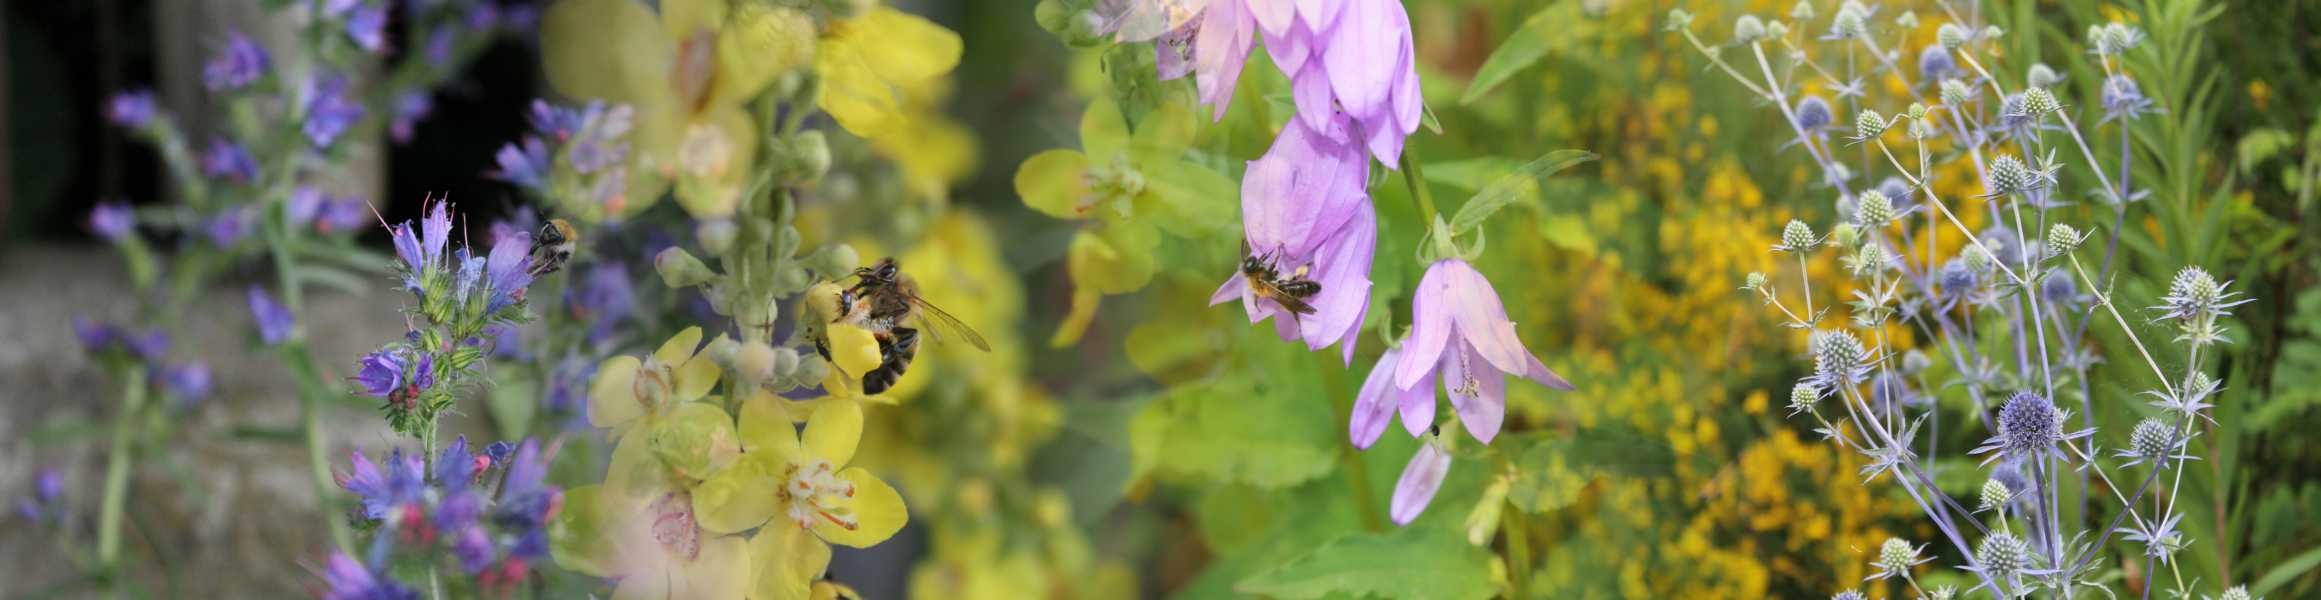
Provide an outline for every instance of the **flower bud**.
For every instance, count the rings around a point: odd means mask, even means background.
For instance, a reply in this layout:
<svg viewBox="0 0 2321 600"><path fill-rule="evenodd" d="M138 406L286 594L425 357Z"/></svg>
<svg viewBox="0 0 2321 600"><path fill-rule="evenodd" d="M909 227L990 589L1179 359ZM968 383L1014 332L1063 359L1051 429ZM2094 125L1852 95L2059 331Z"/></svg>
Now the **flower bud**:
<svg viewBox="0 0 2321 600"><path fill-rule="evenodd" d="M1792 414L1809 413L1814 411L1820 396L1818 387L1810 383L1799 383L1793 387L1789 397L1788 407Z"/></svg>
<svg viewBox="0 0 2321 600"><path fill-rule="evenodd" d="M2007 485L1994 477L1986 480L1979 493L1979 511L1989 511L1996 510L2004 506L2012 498L2012 492Z"/></svg>
<svg viewBox="0 0 2321 600"><path fill-rule="evenodd" d="M753 341L741 345L733 354L732 367L743 384L753 386L768 382L778 374L774 348L764 342Z"/></svg>
<svg viewBox="0 0 2321 600"><path fill-rule="evenodd" d="M1777 40L1786 37L1789 30L1785 22L1777 20L1769 20L1766 24L1766 30L1765 37L1768 39L1773 39Z"/></svg>
<svg viewBox="0 0 2321 600"><path fill-rule="evenodd" d="M2037 88L2047 88L2052 87L2062 82L2063 77L2045 63L2036 63L2028 69L2027 82L2030 87Z"/></svg>
<svg viewBox="0 0 2321 600"><path fill-rule="evenodd" d="M849 274L861 264L859 254L850 244L836 243L824 247L812 254L804 261L808 269L828 277L840 277Z"/></svg>
<svg viewBox="0 0 2321 600"><path fill-rule="evenodd" d="M1975 554L1975 561L1985 574L2001 580L2009 580L2030 566L2030 553L2027 543L2011 532L2001 530L1993 532L1978 545Z"/></svg>
<svg viewBox="0 0 2321 600"><path fill-rule="evenodd" d="M1851 6L1844 6L1833 16L1829 37L1833 39L1848 39L1861 37L1867 35L1867 18L1863 10L1857 9Z"/></svg>
<svg viewBox="0 0 2321 600"><path fill-rule="evenodd" d="M1945 23L1937 29L1937 42L1946 49L1957 49L1971 40L1972 34L1968 29L1955 23Z"/></svg>
<svg viewBox="0 0 2321 600"><path fill-rule="evenodd" d="M1941 84L1941 99L1945 105L1959 108L1976 97L1976 89L1962 81L1955 79L1946 79Z"/></svg>
<svg viewBox="0 0 2321 600"><path fill-rule="evenodd" d="M821 130L809 129L789 136L783 141L786 163L791 168L790 175L794 176L796 181L807 182L819 180L829 169L832 163L832 157L825 136Z"/></svg>
<svg viewBox="0 0 2321 600"><path fill-rule="evenodd" d="M1833 245L1843 248L1853 247L1861 243L1864 238L1860 229L1854 223L1846 222L1840 222L1833 230L1829 239Z"/></svg>
<svg viewBox="0 0 2321 600"><path fill-rule="evenodd" d="M1766 275L1761 272L1751 272L1746 275L1742 289L1752 291L1762 290L1767 281Z"/></svg>
<svg viewBox="0 0 2321 600"><path fill-rule="evenodd" d="M2174 429L2163 420L2157 417L2147 417L2136 425L2132 432L2130 448L2134 456L2145 459L2157 459L2172 454L2174 450Z"/></svg>
<svg viewBox="0 0 2321 600"><path fill-rule="evenodd" d="M1891 199L1881 191L1873 189L1861 192L1857 205L1857 220L1866 227L1881 228L1891 223L1897 216Z"/></svg>
<svg viewBox="0 0 2321 600"><path fill-rule="evenodd" d="M1777 250L1789 252L1807 252L1817 248L1821 242L1808 225L1798 220L1790 220L1783 230L1780 243L1776 246Z"/></svg>
<svg viewBox="0 0 2321 600"><path fill-rule="evenodd" d="M2074 228L2067 224L2057 223L2050 230L2047 236L2047 250L2051 256L2059 256L2071 253L2084 241L2085 236Z"/></svg>
<svg viewBox="0 0 2321 600"><path fill-rule="evenodd" d="M1833 120L1833 114L1829 103L1819 96L1809 95L1798 101L1794 114L1798 127L1809 132L1816 131L1828 126Z"/></svg>
<svg viewBox="0 0 2321 600"><path fill-rule="evenodd" d="M2060 103L2053 93L2044 87L2032 87L2023 92L2023 110L2028 114L2034 116L2043 116L2061 110Z"/></svg>
<svg viewBox="0 0 2321 600"><path fill-rule="evenodd" d="M655 268L669 288L684 288L709 283L717 278L717 274L695 257L680 247L671 246L655 256Z"/></svg>
<svg viewBox="0 0 2321 600"><path fill-rule="evenodd" d="M1743 15L1735 21L1733 32L1733 43L1738 44L1747 44L1756 42L1765 38L1766 34L1765 24L1760 18L1754 15Z"/></svg>
<svg viewBox="0 0 2321 600"><path fill-rule="evenodd" d="M711 218L698 221L695 226L695 235L705 250L714 255L725 255L739 233L739 227L729 218Z"/></svg>
<svg viewBox="0 0 2321 600"><path fill-rule="evenodd" d="M1815 365L1815 376L1821 381L1843 384L1859 383L1863 373L1862 362L1868 354L1859 338L1846 330L1818 330L1809 337L1808 343Z"/></svg>
<svg viewBox="0 0 2321 600"><path fill-rule="evenodd" d="M1793 8L1789 14L1790 19L1800 22L1804 22L1812 20L1816 14L1813 6L1811 0L1801 0L1793 6Z"/></svg>
<svg viewBox="0 0 2321 600"><path fill-rule="evenodd" d="M2000 155L1991 162L1989 169L1988 195L1995 197L2024 192L2034 189L2034 177L2021 160L2012 155Z"/></svg>
<svg viewBox="0 0 2321 600"><path fill-rule="evenodd" d="M1664 24L1664 28L1670 31L1687 30L1694 17L1689 12L1679 8L1670 10L1667 14Z"/></svg>
<svg viewBox="0 0 2321 600"><path fill-rule="evenodd" d="M2251 596L2245 585L2241 586L2235 586L2224 591L2216 600L2251 600Z"/></svg>
<svg viewBox="0 0 2321 600"><path fill-rule="evenodd" d="M1874 110L1865 109L1857 116L1856 127L1856 138L1862 140L1868 140L1875 139L1887 129L1888 123L1883 116Z"/></svg>
<svg viewBox="0 0 2321 600"><path fill-rule="evenodd" d="M2004 35L2004 30L1996 25L1986 25L1977 37L1980 39L1991 40L1996 40Z"/></svg>
<svg viewBox="0 0 2321 600"><path fill-rule="evenodd" d="M1913 547L1905 540L1898 538L1888 538L1880 547L1878 559L1875 565L1884 573L1891 575L1899 575L1906 572L1917 563L1918 549Z"/></svg>

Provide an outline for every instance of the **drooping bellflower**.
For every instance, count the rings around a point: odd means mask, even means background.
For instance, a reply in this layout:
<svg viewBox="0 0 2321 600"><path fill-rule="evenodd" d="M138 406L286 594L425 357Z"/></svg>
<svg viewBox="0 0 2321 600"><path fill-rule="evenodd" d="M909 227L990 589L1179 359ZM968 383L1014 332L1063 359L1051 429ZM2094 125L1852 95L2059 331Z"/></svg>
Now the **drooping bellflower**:
<svg viewBox="0 0 2321 600"><path fill-rule="evenodd" d="M1217 0L1210 3L1203 14L1157 39L1158 62L1163 80L1193 74L1201 102L1213 107L1213 118L1221 119L1252 48L1252 34L1262 38L1273 63L1290 78L1299 117L1315 130L1328 127L1325 122L1341 114L1353 118L1355 138L1381 162L1395 169L1405 138L1419 126L1423 109L1408 15L1399 0L1327 0L1294 2L1269 0Z"/></svg>
<svg viewBox="0 0 2321 600"><path fill-rule="evenodd" d="M1350 135L1352 122L1342 117L1330 121L1334 135L1313 131L1298 120L1288 124L1267 154L1251 162L1243 181L1242 202L1246 251L1284 276L1318 282L1320 291L1304 300L1315 312L1301 315L1258 293L1238 271L1211 295L1211 306L1240 298L1252 324L1273 317L1278 332L1284 340L1303 340L1313 351L1341 342L1344 360L1350 362L1371 287L1369 274L1376 243L1376 217L1366 192L1369 162Z"/></svg>
<svg viewBox="0 0 2321 600"><path fill-rule="evenodd" d="M1440 445L1439 439L1430 435L1421 444L1398 479L1390 503L1390 518L1398 525L1407 525L1423 512L1439 489L1451 464L1451 458Z"/></svg>
<svg viewBox="0 0 2321 600"><path fill-rule="evenodd" d="M1488 444L1500 429L1505 413L1504 393L1507 376L1523 377L1557 390L1572 390L1572 385L1526 350L1489 280L1463 260L1453 258L1436 261L1422 278L1413 298L1413 324L1394 369L1393 387L1406 430L1415 436L1432 426L1435 403L1431 388L1438 379L1467 431L1477 440ZM1384 402L1384 397L1372 397L1373 402Z"/></svg>

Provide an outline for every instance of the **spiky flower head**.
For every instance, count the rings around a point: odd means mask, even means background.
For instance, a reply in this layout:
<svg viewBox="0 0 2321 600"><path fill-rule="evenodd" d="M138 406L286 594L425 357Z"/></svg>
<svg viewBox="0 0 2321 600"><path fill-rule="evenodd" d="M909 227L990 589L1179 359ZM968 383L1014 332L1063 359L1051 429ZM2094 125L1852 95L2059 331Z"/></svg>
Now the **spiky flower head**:
<svg viewBox="0 0 2321 600"><path fill-rule="evenodd" d="M1947 585L1942 585L1927 590L1922 600L1952 600L1957 597L1957 590L1955 586Z"/></svg>
<svg viewBox="0 0 2321 600"><path fill-rule="evenodd" d="M2224 591L2216 600L2251 600L2252 596L2247 590L2245 586L2235 586Z"/></svg>
<svg viewBox="0 0 2321 600"><path fill-rule="evenodd" d="M1866 596L1858 590L1848 589L1833 595L1830 600L1867 600Z"/></svg>
<svg viewBox="0 0 2321 600"><path fill-rule="evenodd" d="M2058 223L2051 227L2046 238L2046 250L2049 257L2056 257L2069 254L2077 249L2086 239L2086 235L2068 224Z"/></svg>
<svg viewBox="0 0 2321 600"><path fill-rule="evenodd" d="M1861 192L1857 205L1857 219L1864 227L1881 228L1891 223L1897 216L1892 199L1880 191L1874 189Z"/></svg>
<svg viewBox="0 0 2321 600"><path fill-rule="evenodd" d="M2043 63L2034 63L2027 71L2027 84L2034 88L2050 88L2061 82L2064 78L2051 67Z"/></svg>
<svg viewBox="0 0 2321 600"><path fill-rule="evenodd" d="M2074 305L2086 300L2077 289L2077 284L2071 273L2064 268L2059 267L2049 270L2041 279L2040 288L2042 300L2059 305Z"/></svg>
<svg viewBox="0 0 2321 600"><path fill-rule="evenodd" d="M1820 396L1820 387L1810 381L1803 381L1792 387L1788 405L1791 415L1814 412Z"/></svg>
<svg viewBox="0 0 2321 600"><path fill-rule="evenodd" d="M1997 261L1997 256L1984 245L1971 245L1962 250L1961 260L1964 266L1974 273L1986 273L1992 270Z"/></svg>
<svg viewBox="0 0 2321 600"><path fill-rule="evenodd" d="M1738 44L1749 44L1765 39L1767 35L1764 21L1755 15L1743 15L1736 19L1733 30L1733 43Z"/></svg>
<svg viewBox="0 0 2321 600"><path fill-rule="evenodd" d="M1800 100L1795 110L1795 116L1798 127L1809 132L1818 131L1830 125L1834 119L1830 104L1821 97L1814 95L1808 95Z"/></svg>
<svg viewBox="0 0 2321 600"><path fill-rule="evenodd" d="M1958 79L1944 79L1941 84L1941 99L1945 105L1954 107L1961 106L1975 98L1978 89Z"/></svg>
<svg viewBox="0 0 2321 600"><path fill-rule="evenodd" d="M1875 110L1865 109L1858 116L1856 122L1856 138L1860 140L1871 140L1882 134L1889 125L1886 119Z"/></svg>
<svg viewBox="0 0 2321 600"><path fill-rule="evenodd" d="M2041 179L2018 158L2012 155L2000 155L1991 161L1989 169L1988 196L1995 197L2027 192L2037 189L2041 186Z"/></svg>
<svg viewBox="0 0 2321 600"><path fill-rule="evenodd" d="M1957 71L1956 63L1948 50L1939 45L1928 45L1922 49L1919 56L1918 65L1921 77L1928 80L1940 80L1948 77Z"/></svg>
<svg viewBox="0 0 2321 600"><path fill-rule="evenodd" d="M1997 442L2001 453L2008 456L2026 456L2050 449L2063 438L2061 411L2046 396L2034 391L2026 390L2015 393L2001 409L1999 417L2000 433Z"/></svg>
<svg viewBox="0 0 2321 600"><path fill-rule="evenodd" d="M1995 531L1976 547L1975 561L1985 574L1997 579L2006 579L2025 572L2030 566L2030 554L2028 544L2011 532Z"/></svg>
<svg viewBox="0 0 2321 600"><path fill-rule="evenodd" d="M1791 220L1785 226L1782 232L1780 243L1774 246L1775 251L1796 253L1809 252L1818 248L1822 243L1822 239L1816 236L1810 226L1799 220Z"/></svg>
<svg viewBox="0 0 2321 600"><path fill-rule="evenodd" d="M2061 110L2060 102L2047 87L2032 87L2022 92L2023 102L2022 109L2027 113L2035 117L2047 115ZM2034 75L2038 71L2034 70Z"/></svg>
<svg viewBox="0 0 2321 600"><path fill-rule="evenodd" d="M1817 382L1825 387L1859 384L1866 372L1865 361L1869 354L1859 339L1847 330L1818 330L1809 337L1808 344L1815 366L1815 377Z"/></svg>
<svg viewBox="0 0 2321 600"><path fill-rule="evenodd" d="M2099 26L2091 25L2087 34L2087 42L2095 53L2102 55L2118 55L2139 45L2143 38L2142 31L2118 22L2114 22Z"/></svg>
<svg viewBox="0 0 2321 600"><path fill-rule="evenodd" d="M1816 12L1811 0L1799 0L1793 7L1788 16L1793 20L1803 22L1811 20L1816 16Z"/></svg>
<svg viewBox="0 0 2321 600"><path fill-rule="evenodd" d="M1903 576L1914 566L1923 562L1919 557L1921 548L1912 546L1909 542L1900 538L1890 537L1882 543L1877 560L1872 564L1880 571L1872 578Z"/></svg>
<svg viewBox="0 0 2321 600"><path fill-rule="evenodd" d="M2218 282L2211 274L2196 266L2187 266L2179 271L2172 281L2168 294L2162 298L2164 305L2158 308L2166 311L2161 320L2177 319L2186 321L2188 325L2194 322L2211 321L2217 317L2230 315L2229 308L2244 303L2249 300L2233 300L2237 293L2225 291L2228 284Z"/></svg>
<svg viewBox="0 0 2321 600"><path fill-rule="evenodd" d="M1979 512L1985 512L1997 510L2005 505L2012 497L2012 492L2007 485L1994 476L1986 480L1979 492Z"/></svg>
<svg viewBox="0 0 2321 600"><path fill-rule="evenodd" d="M1767 278L1765 274L1761 272L1751 272L1746 275L1744 281L1743 290L1755 291L1763 289L1767 282Z"/></svg>
<svg viewBox="0 0 2321 600"><path fill-rule="evenodd" d="M1664 28L1669 31L1679 31L1687 29L1694 18L1692 14L1680 8L1676 8L1669 11L1664 22Z"/></svg>
<svg viewBox="0 0 2321 600"><path fill-rule="evenodd" d="M1853 276L1858 279L1868 280L1885 273L1893 264L1892 257L1882 244L1866 243L1859 246L1854 254L1846 258L1844 262Z"/></svg>
<svg viewBox="0 0 2321 600"><path fill-rule="evenodd" d="M2158 417L2146 417L2135 426L2131 435L2130 449L2138 459L2152 460L2169 455L2175 450L2175 431L2170 425Z"/></svg>
<svg viewBox="0 0 2321 600"><path fill-rule="evenodd" d="M1860 228L1849 222L1840 222L1833 230L1828 239L1833 245L1843 248L1855 247L1863 241L1864 237Z"/></svg>
<svg viewBox="0 0 2321 600"><path fill-rule="evenodd" d="M2106 113L2106 120L2135 119L2147 112L2151 112L2152 102L2141 93L2139 85L2125 73L2118 73L2107 78L2101 92L2100 98Z"/></svg>
<svg viewBox="0 0 2321 600"><path fill-rule="evenodd" d="M1945 23L1937 29L1937 40L1939 45L1947 49L1956 49L1970 41L1973 36L1972 31L1956 23Z"/></svg>

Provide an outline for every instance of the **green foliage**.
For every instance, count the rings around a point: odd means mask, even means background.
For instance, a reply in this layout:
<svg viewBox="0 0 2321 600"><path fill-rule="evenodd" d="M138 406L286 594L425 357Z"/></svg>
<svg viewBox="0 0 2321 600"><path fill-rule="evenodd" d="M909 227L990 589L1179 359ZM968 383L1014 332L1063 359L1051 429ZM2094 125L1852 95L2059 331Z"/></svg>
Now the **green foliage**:
<svg viewBox="0 0 2321 600"><path fill-rule="evenodd" d="M1360 597L1406 598L1479 599L1491 597L1500 586L1492 580L1490 553L1453 535L1417 528L1403 528L1384 533L1356 533L1322 544L1311 553L1243 580L1234 588L1240 592L1293 600L1344 594Z"/></svg>
<svg viewBox="0 0 2321 600"><path fill-rule="evenodd" d="M1459 104L1471 104L1522 71L1536 64L1551 52L1566 51L1595 34L1595 21L1581 18L1581 3L1575 0L1555 3L1532 14L1497 48L1477 71L1460 98Z"/></svg>
<svg viewBox="0 0 2321 600"><path fill-rule="evenodd" d="M1241 483L1270 489L1294 485L1323 476L1332 469L1338 446L1346 443L1333 425L1328 403L1336 400L1312 393L1322 387L1313 362L1300 349L1272 343L1244 343L1236 360L1240 367L1268 375L1264 377L1212 379L1176 387L1154 399L1129 425L1134 476L1161 475L1218 483Z"/></svg>

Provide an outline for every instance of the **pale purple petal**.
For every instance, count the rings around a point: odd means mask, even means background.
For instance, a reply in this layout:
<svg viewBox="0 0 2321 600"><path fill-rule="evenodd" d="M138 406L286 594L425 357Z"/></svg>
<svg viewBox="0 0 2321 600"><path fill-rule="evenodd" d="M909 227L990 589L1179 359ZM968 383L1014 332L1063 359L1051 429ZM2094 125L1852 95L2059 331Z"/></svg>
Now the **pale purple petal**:
<svg viewBox="0 0 2321 600"><path fill-rule="evenodd" d="M1294 22L1295 14L1295 7L1290 0L1243 0L1247 4L1247 9L1264 33L1278 36L1288 31ZM1225 0L1221 3L1233 3L1233 0Z"/></svg>
<svg viewBox="0 0 2321 600"><path fill-rule="evenodd" d="M1454 259L1438 261L1430 266L1413 292L1412 309L1413 316L1406 356L1424 358L1403 361L1396 374L1396 386L1403 389L1411 389L1422 378L1432 374L1436 361L1441 355L1455 327L1450 312L1454 309L1449 287L1454 276L1448 272L1465 264Z"/></svg>
<svg viewBox="0 0 2321 600"><path fill-rule="evenodd" d="M1246 297L1248 292L1247 280L1237 272L1219 287L1210 298L1209 305L1214 306Z"/></svg>
<svg viewBox="0 0 2321 600"><path fill-rule="evenodd" d="M1213 120L1220 120L1225 112L1254 41L1255 23L1239 2L1215 2L1205 12L1200 34L1195 41L1194 57L1197 88L1202 102L1213 107Z"/></svg>
<svg viewBox="0 0 2321 600"><path fill-rule="evenodd" d="M1410 44L1410 30L1407 16L1399 0L1350 0L1339 15L1339 19L1320 42L1326 49L1321 53L1334 91L1347 112L1360 115L1379 114L1377 108L1389 100L1397 68L1402 65L1398 55Z"/></svg>
<svg viewBox="0 0 2321 600"><path fill-rule="evenodd" d="M1325 68L1316 62L1292 76L1292 96L1299 122L1312 131L1331 131L1331 120L1341 117L1336 111Z"/></svg>
<svg viewBox="0 0 2321 600"><path fill-rule="evenodd" d="M1403 54L1405 66L1398 70L1398 77L1392 93L1391 101L1393 105L1395 125L1405 134L1415 131L1422 123L1424 99L1421 93L1420 81L1412 65L1413 57L1407 49ZM1395 165L1399 161L1382 158L1387 165Z"/></svg>
<svg viewBox="0 0 2321 600"><path fill-rule="evenodd" d="M1367 138L1365 144L1371 155L1394 170L1398 170L1399 158L1408 134L1397 129L1391 119L1382 114L1379 118L1369 118L1362 121L1366 129Z"/></svg>
<svg viewBox="0 0 2321 600"><path fill-rule="evenodd" d="M1455 261L1447 273L1449 277L1448 297L1453 306L1448 311L1457 323L1457 332L1479 354L1502 372L1522 374L1528 371L1528 353L1518 338L1513 324L1506 316L1504 307L1490 283L1483 275L1463 261Z"/></svg>
<svg viewBox="0 0 2321 600"><path fill-rule="evenodd" d="M1504 398L1505 374L1484 363L1467 344L1454 339L1451 350L1441 359L1441 378L1454 410L1469 433L1478 441L1487 445L1494 439L1504 420L1505 404Z"/></svg>
<svg viewBox="0 0 2321 600"><path fill-rule="evenodd" d="M1323 287L1311 302L1316 312L1303 318L1301 325L1302 336L1311 350L1319 350L1343 338L1350 329L1358 329L1363 318L1372 284L1369 278L1376 241L1376 218L1372 207L1365 201L1357 207L1352 218L1321 247L1310 276Z"/></svg>
<svg viewBox="0 0 2321 600"><path fill-rule="evenodd" d="M1398 525L1407 525L1421 514L1439 489L1451 463L1451 457L1430 440L1417 450L1398 480L1391 500L1390 509L1391 518Z"/></svg>
<svg viewBox="0 0 2321 600"><path fill-rule="evenodd" d="M1433 426L1436 403L1434 380L1433 357L1422 358L1410 352L1410 347L1405 345L1403 354L1399 357L1398 366L1423 361L1427 366L1416 386L1396 390L1397 404L1402 422L1407 432L1415 437L1423 434Z"/></svg>
<svg viewBox="0 0 2321 600"><path fill-rule="evenodd" d="M1296 9L1303 25L1313 31L1329 31L1335 24L1338 16L1346 2L1342 0L1295 0Z"/></svg>
<svg viewBox="0 0 2321 600"><path fill-rule="evenodd" d="M1567 391L1575 389L1574 385L1564 378L1550 369L1536 357L1529 357L1529 367L1523 376L1533 381L1554 389Z"/></svg>
<svg viewBox="0 0 2321 600"><path fill-rule="evenodd" d="M1365 380L1349 417L1348 429L1351 443L1357 448L1367 449L1379 438L1393 418L1399 393L1391 387L1391 374L1399 359L1400 349L1390 348L1382 355Z"/></svg>
<svg viewBox="0 0 2321 600"><path fill-rule="evenodd" d="M1269 34L1261 36L1268 54L1278 70L1293 79L1301 73L1313 58L1315 36L1312 30L1301 24L1291 28L1282 34ZM1317 61L1310 64L1318 70L1320 66Z"/></svg>
<svg viewBox="0 0 2321 600"><path fill-rule="evenodd" d="M1250 251L1265 256L1297 260L1309 257L1324 238L1353 216L1356 205L1367 201L1363 194L1366 185L1368 159L1359 148L1340 143L1295 121L1285 126L1272 147L1260 159L1250 162L1242 184L1242 206L1246 241Z"/></svg>

